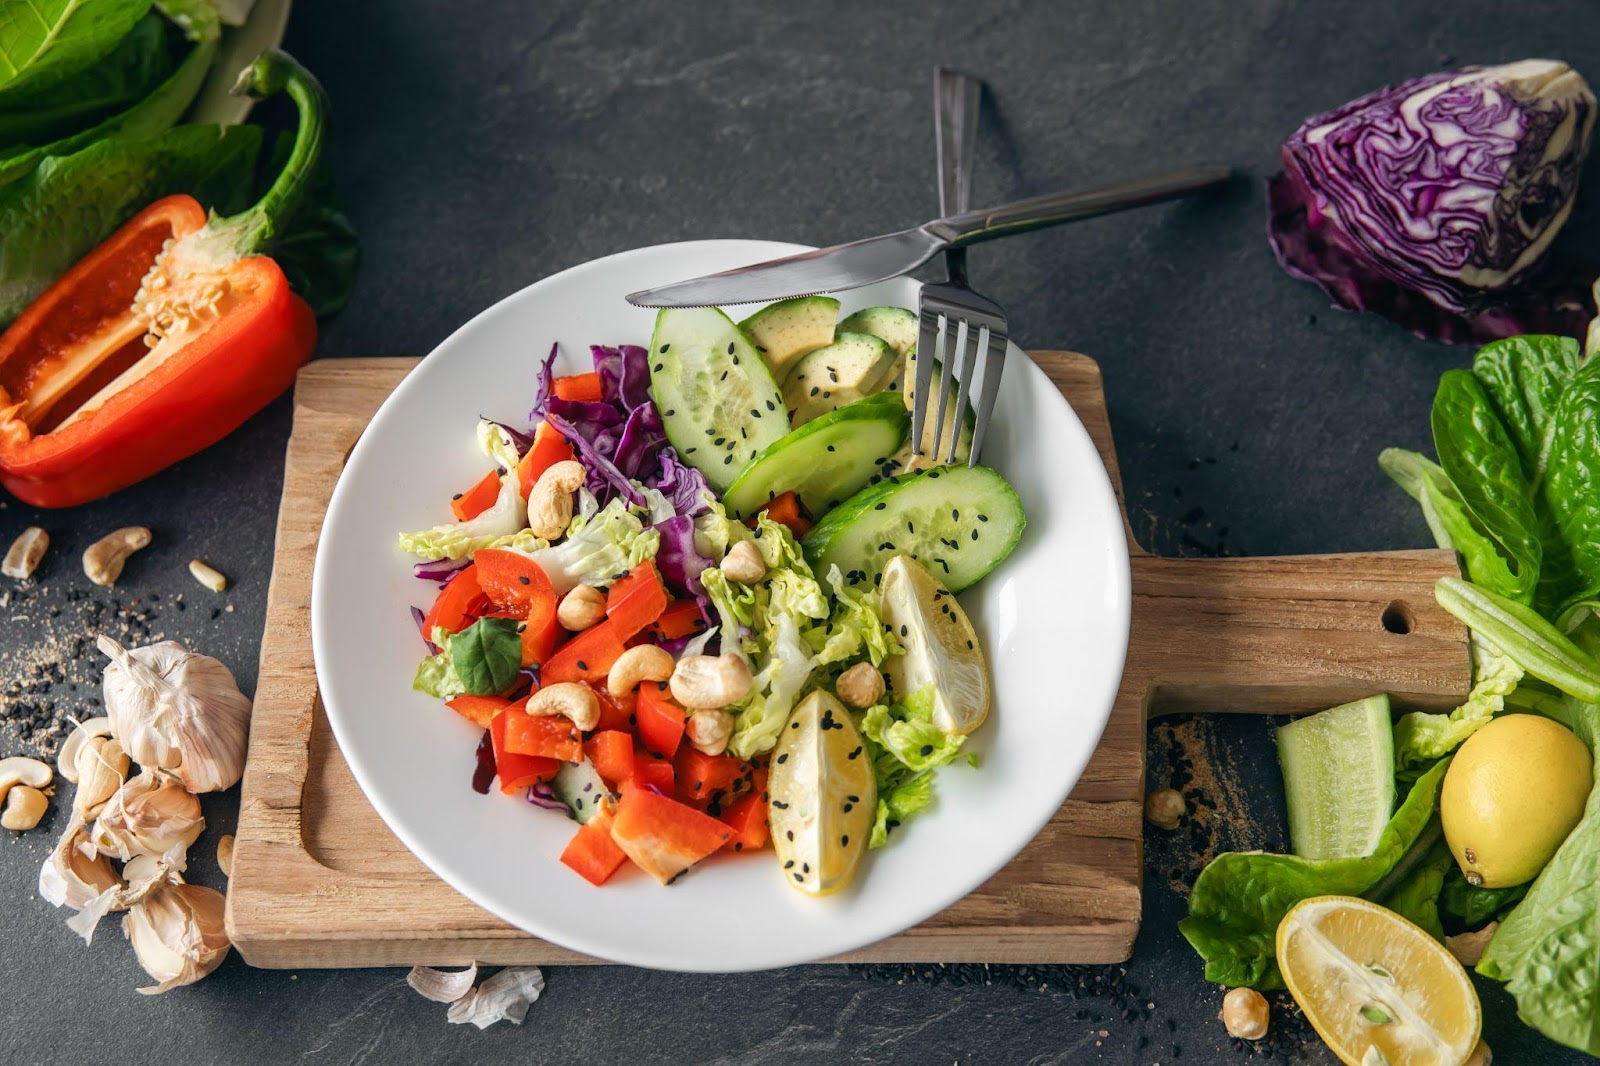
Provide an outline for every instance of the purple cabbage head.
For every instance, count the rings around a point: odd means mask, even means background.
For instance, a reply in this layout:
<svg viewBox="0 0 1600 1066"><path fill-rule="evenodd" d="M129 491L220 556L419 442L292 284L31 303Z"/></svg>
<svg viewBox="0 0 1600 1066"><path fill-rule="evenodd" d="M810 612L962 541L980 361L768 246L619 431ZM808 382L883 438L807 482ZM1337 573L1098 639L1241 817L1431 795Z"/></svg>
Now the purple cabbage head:
<svg viewBox="0 0 1600 1066"><path fill-rule="evenodd" d="M1570 212L1595 121L1596 99L1581 75L1559 61L1526 60L1501 66L1436 73L1384 88L1305 122L1282 148L1283 172L1269 182L1269 236L1279 261L1290 275L1319 284L1340 307L1380 313L1428 337L1452 341L1483 341L1522 332L1578 333L1591 313L1583 296L1596 273L1540 262Z"/></svg>

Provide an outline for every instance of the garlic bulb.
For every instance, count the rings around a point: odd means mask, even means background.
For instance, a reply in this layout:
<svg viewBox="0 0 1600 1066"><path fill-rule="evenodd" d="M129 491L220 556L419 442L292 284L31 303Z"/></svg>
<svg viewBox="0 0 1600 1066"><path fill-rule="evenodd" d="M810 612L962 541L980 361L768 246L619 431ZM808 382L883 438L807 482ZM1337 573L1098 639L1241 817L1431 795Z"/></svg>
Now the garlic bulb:
<svg viewBox="0 0 1600 1066"><path fill-rule="evenodd" d="M88 840L87 829L81 820L73 819L40 870L38 890L41 897L56 907L65 905L80 911L87 907L98 897L109 890L121 887L121 882L112 869L108 860L90 847L87 856L79 847Z"/></svg>
<svg viewBox="0 0 1600 1066"><path fill-rule="evenodd" d="M101 854L126 862L140 854L155 856L176 855L176 869L184 870L183 855L204 829L205 823L198 798L186 790L178 779L165 773L146 769L129 780L106 802L90 834L90 839Z"/></svg>
<svg viewBox="0 0 1600 1066"><path fill-rule="evenodd" d="M230 788L242 776L251 703L240 691L230 670L217 659L191 652L172 640L128 651L102 633L96 645L113 660L105 669L103 687L106 708L115 736L135 762L148 769L164 769L178 776L190 792L201 793Z"/></svg>
<svg viewBox="0 0 1600 1066"><path fill-rule="evenodd" d="M224 928L224 897L216 890L197 885L161 883L128 911L122 925L141 965L159 984L137 990L143 994L157 994L198 981L220 965L231 946Z"/></svg>

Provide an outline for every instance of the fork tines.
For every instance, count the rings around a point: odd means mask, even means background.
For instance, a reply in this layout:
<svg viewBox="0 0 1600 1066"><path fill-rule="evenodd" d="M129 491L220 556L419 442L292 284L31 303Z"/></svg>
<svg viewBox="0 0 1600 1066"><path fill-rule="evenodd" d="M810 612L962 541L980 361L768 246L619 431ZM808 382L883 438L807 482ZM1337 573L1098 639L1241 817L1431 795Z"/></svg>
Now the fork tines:
<svg viewBox="0 0 1600 1066"><path fill-rule="evenodd" d="M981 354L981 387L978 397L969 465L976 465L993 410L1007 350L1007 323L1000 306L958 283L924 284L919 301L919 337L914 359L914 390L912 420L913 453L923 455L923 436L935 363L939 366L937 400L932 447L934 461L946 464L954 462L970 393L979 376L979 360ZM948 439L944 436L947 417L953 418ZM957 389L952 403L952 385Z"/></svg>

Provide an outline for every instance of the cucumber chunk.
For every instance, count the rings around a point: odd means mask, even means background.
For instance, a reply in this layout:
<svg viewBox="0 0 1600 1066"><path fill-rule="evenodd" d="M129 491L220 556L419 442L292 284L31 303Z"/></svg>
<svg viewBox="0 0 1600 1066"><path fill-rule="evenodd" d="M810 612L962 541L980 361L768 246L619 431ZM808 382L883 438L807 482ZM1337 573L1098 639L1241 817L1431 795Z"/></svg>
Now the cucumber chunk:
<svg viewBox="0 0 1600 1066"><path fill-rule="evenodd" d="M784 387L784 398L792 423L798 427L822 415L852 403L873 391L872 387L895 362L895 352L884 340L870 334L840 333L832 344L808 353L793 366Z"/></svg>
<svg viewBox="0 0 1600 1066"><path fill-rule="evenodd" d="M776 379L781 382L795 362L804 354L833 342L839 300L824 296L805 296L778 301L754 313L738 324L760 351Z"/></svg>
<svg viewBox="0 0 1600 1066"><path fill-rule="evenodd" d="M822 518L802 542L806 556L816 574L825 575L831 565L838 565L848 585L878 587L887 562L899 553L912 556L954 593L979 581L1012 551L1021 535L1027 519L1015 490L995 471L979 466L940 468L893 478L862 490Z"/></svg>
<svg viewBox="0 0 1600 1066"><path fill-rule="evenodd" d="M651 390L669 441L683 460L702 472L715 492L724 492L755 456L787 433L791 429L777 384L749 338L721 311L714 308L663 309L658 315L650 347Z"/></svg>
<svg viewBox="0 0 1600 1066"><path fill-rule="evenodd" d="M614 797L591 762L586 759L578 763L564 763L551 780L551 789L559 800L567 806L572 817L581 824L585 824L598 814L605 799Z"/></svg>
<svg viewBox="0 0 1600 1066"><path fill-rule="evenodd" d="M756 457L724 495L723 502L730 512L741 519L757 512L776 495L791 490L812 514L823 514L867 485L906 437L910 418L896 396L882 395L865 398L824 415L789 433Z"/></svg>
<svg viewBox="0 0 1600 1066"><path fill-rule="evenodd" d="M908 309L890 306L875 306L854 312L839 323L838 331L870 334L878 337L890 345L898 357L904 357L917 343L919 328L917 315Z"/></svg>
<svg viewBox="0 0 1600 1066"><path fill-rule="evenodd" d="M1378 695L1295 720L1277 730L1280 764L1284 779L1292 847L1296 855L1313 860L1356 858L1372 854L1394 809L1396 799L1393 730L1389 696Z"/></svg>

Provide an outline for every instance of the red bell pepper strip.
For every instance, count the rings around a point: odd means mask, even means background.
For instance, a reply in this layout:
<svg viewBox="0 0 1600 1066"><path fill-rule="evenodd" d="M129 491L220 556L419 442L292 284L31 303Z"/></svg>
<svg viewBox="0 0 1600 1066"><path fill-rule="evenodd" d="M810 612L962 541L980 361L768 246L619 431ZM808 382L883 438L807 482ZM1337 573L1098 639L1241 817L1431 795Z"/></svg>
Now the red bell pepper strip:
<svg viewBox="0 0 1600 1066"><path fill-rule="evenodd" d="M570 401L597 402L602 400L603 394L600 376L596 371L555 378L552 383L552 394L558 399Z"/></svg>
<svg viewBox="0 0 1600 1066"><path fill-rule="evenodd" d="M547 662L566 634L553 613L539 629L524 622L521 632L521 661L523 666L539 665Z"/></svg>
<svg viewBox="0 0 1600 1066"><path fill-rule="evenodd" d="M541 757L547 760L576 763L583 759L583 751L580 733L572 721L561 715L530 715L514 704L499 716L506 719L504 745L507 751L520 755Z"/></svg>
<svg viewBox="0 0 1600 1066"><path fill-rule="evenodd" d="M596 886L603 885L628 858L612 838L611 831L614 817L610 810L603 809L577 831L560 857L561 862Z"/></svg>
<svg viewBox="0 0 1600 1066"><path fill-rule="evenodd" d="M736 785L744 785L752 767L736 757L706 755L690 747L684 747L675 758L676 797L684 802L702 809L716 797L722 795L724 800L730 799Z"/></svg>
<svg viewBox="0 0 1600 1066"><path fill-rule="evenodd" d="M674 767L670 761L656 757L642 751L635 753L632 775L624 791L629 787L636 788L647 786L655 788L665 795L670 796L674 793Z"/></svg>
<svg viewBox="0 0 1600 1066"><path fill-rule="evenodd" d="M478 696L467 694L450 699L446 705L464 718L483 728L490 728L495 717L511 703L502 697Z"/></svg>
<svg viewBox="0 0 1600 1066"><path fill-rule="evenodd" d="M719 850L732 836L732 831L717 819L643 788L624 789L618 805L611 831L613 839L634 863L664 884L669 883L695 863Z"/></svg>
<svg viewBox="0 0 1600 1066"><path fill-rule="evenodd" d="M316 321L307 303L292 292L281 268L261 253L308 193L325 141L326 94L311 75L286 55L275 51L259 57L241 78L240 87L257 97L285 89L299 109L300 128L284 168L258 204L237 216L211 219L191 196L168 197L148 206L54 283L0 336L0 483L21 500L44 508L76 505L133 484L223 438L292 384L316 343Z"/></svg>
<svg viewBox="0 0 1600 1066"><path fill-rule="evenodd" d="M720 820L729 827L733 834L726 846L737 852L757 850L764 848L768 842L769 833L768 822L768 803L758 794L750 794L737 801L720 816Z"/></svg>
<svg viewBox="0 0 1600 1066"><path fill-rule="evenodd" d="M605 682L591 683L591 688L595 691L600 707L600 716L596 727L596 731L619 731L629 736L631 741L636 701L634 694L628 693L621 697L611 697Z"/></svg>
<svg viewBox="0 0 1600 1066"><path fill-rule="evenodd" d="M804 514L794 491L787 491L773 498L762 510L769 520L785 526L798 539L804 537L812 527L812 523ZM759 515L747 520L746 524L752 528L757 528Z"/></svg>
<svg viewBox="0 0 1600 1066"><path fill-rule="evenodd" d="M600 730L583 743L583 748L586 756L595 767L602 780L613 789L619 788L623 782L632 780L634 760L633 739L629 733L618 730Z"/></svg>
<svg viewBox="0 0 1600 1066"><path fill-rule="evenodd" d="M532 445L519 462L517 469L520 495L525 499L529 496L533 485L544 471L557 462L574 459L574 450L564 437L546 422L541 421L535 431Z"/></svg>
<svg viewBox="0 0 1600 1066"><path fill-rule="evenodd" d="M663 640L677 639L691 635L704 629L706 625L699 604L693 600L676 600L667 606L655 623L653 623L649 630Z"/></svg>
<svg viewBox="0 0 1600 1066"><path fill-rule="evenodd" d="M667 693L663 684L646 682L640 686L636 704L635 715L638 735L645 750L660 758L673 759L678 750L686 726L686 712Z"/></svg>
<svg viewBox="0 0 1600 1066"><path fill-rule="evenodd" d="M534 630L543 630L557 609L557 599L546 573L534 560L518 552L502 549L482 549L474 554L473 563L479 585L494 605L527 621Z"/></svg>
<svg viewBox="0 0 1600 1066"><path fill-rule="evenodd" d="M442 628L452 633L459 632L489 610L492 604L479 585L474 564L470 564L450 577L422 622L423 633L430 641L435 628Z"/></svg>
<svg viewBox="0 0 1600 1066"><path fill-rule="evenodd" d="M619 624L628 627L630 636L657 620L666 608L668 601L665 586L653 561L647 559L636 566L626 575L614 583L608 593L606 603L607 619L619 619Z"/></svg>
<svg viewBox="0 0 1600 1066"><path fill-rule="evenodd" d="M666 591L652 560L646 560L613 585L607 600L607 620L576 635L546 661L540 673L544 683L575 681L598 681L606 678L611 666L627 647L627 641L659 617L667 603Z"/></svg>
<svg viewBox="0 0 1600 1066"><path fill-rule="evenodd" d="M511 794L551 777L560 769L559 760L511 751L508 745L508 735L516 714L524 719L531 717L513 706L502 711L491 721L490 731L495 757L496 769L503 793Z"/></svg>
<svg viewBox="0 0 1600 1066"><path fill-rule="evenodd" d="M452 510L458 521L468 521L476 517L495 503L498 497L500 485L500 477L497 471L491 470L477 483L470 489L453 497L451 503Z"/></svg>

